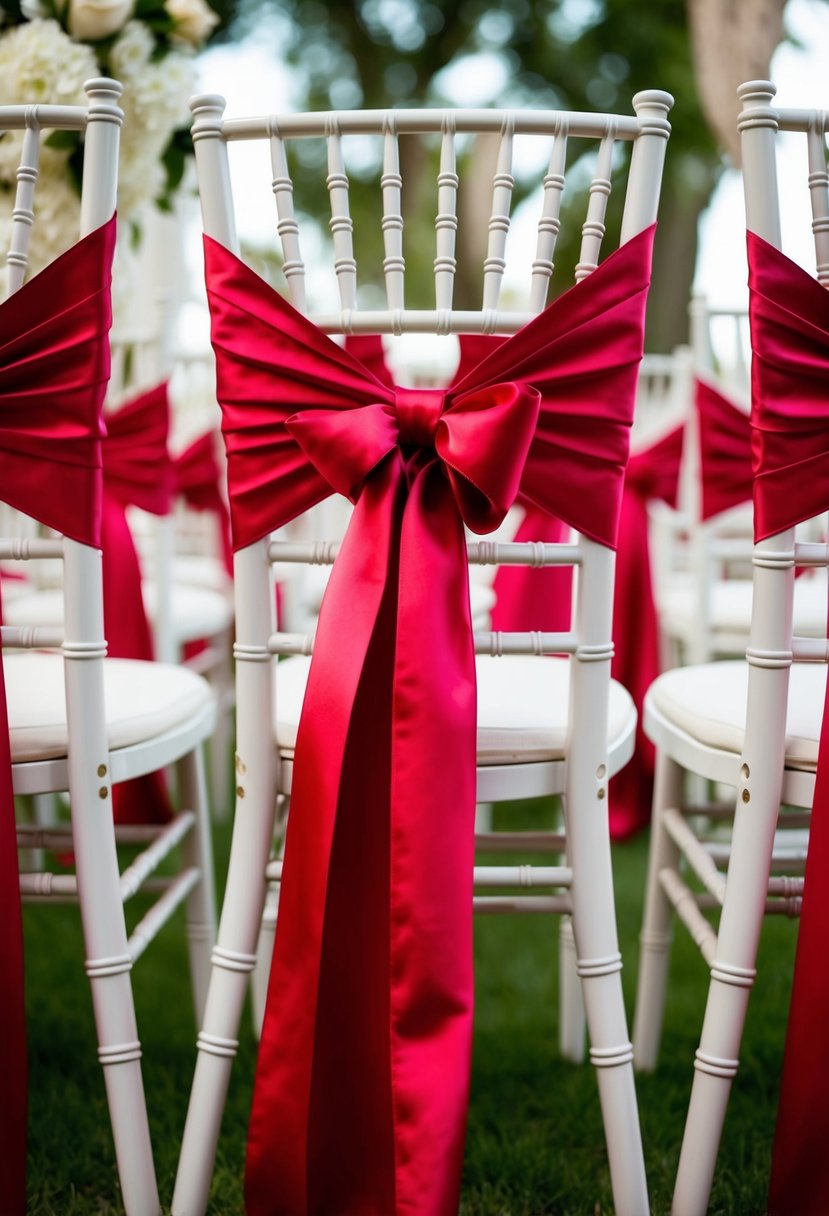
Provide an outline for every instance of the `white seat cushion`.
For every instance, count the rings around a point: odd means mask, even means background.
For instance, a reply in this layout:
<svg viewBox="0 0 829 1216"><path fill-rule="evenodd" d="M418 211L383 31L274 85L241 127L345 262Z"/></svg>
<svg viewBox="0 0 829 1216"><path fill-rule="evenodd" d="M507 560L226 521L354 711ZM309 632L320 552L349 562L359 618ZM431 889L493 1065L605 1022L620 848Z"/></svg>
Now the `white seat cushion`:
<svg viewBox="0 0 829 1216"><path fill-rule="evenodd" d="M713 585L709 602L710 626L712 632L743 633L748 637L752 603L752 580L735 578L719 580ZM827 593L825 576L811 574L797 579L795 583L794 606L794 632L801 636L822 636L826 625L826 609ZM659 611L664 627L671 636L689 636L697 626L695 597L691 581L686 577L670 583L660 596Z"/></svg>
<svg viewBox="0 0 829 1216"><path fill-rule="evenodd" d="M645 728L650 707L702 744L739 755L742 751L747 697L748 663L735 660L674 669L664 673L650 686L645 703ZM787 719L786 762L789 767L810 770L816 768L819 737L828 671L822 664L796 664L791 669Z"/></svg>
<svg viewBox="0 0 829 1216"><path fill-rule="evenodd" d="M569 662L562 659L510 656L497 659L479 657L476 661L478 685L478 763L483 764L526 763L560 759L564 756L569 687ZM278 746L286 753L293 751L310 659L296 657L281 662L278 667L276 706ZM624 738L635 726L635 709L627 691L613 681L609 702L608 747Z"/></svg>
<svg viewBox="0 0 829 1216"><path fill-rule="evenodd" d="M172 584L172 623L175 640L177 645L216 635L229 629L233 618L232 606L223 594L205 588ZM61 589L50 589L19 596L9 603L8 610L4 610L4 624L15 625L60 626L63 622L63 594ZM142 593L148 618L152 623L154 619L157 599L155 585L146 580L142 585Z"/></svg>
<svg viewBox="0 0 829 1216"><path fill-rule="evenodd" d="M112 751L149 740L185 723L214 699L208 683L187 668L134 660L107 659L104 664L104 681L109 747ZM64 662L59 654L35 652L12 652L3 655L7 694L12 760L16 762L52 759L66 756L68 744L64 683Z"/></svg>
<svg viewBox="0 0 829 1216"><path fill-rule="evenodd" d="M174 582L204 588L223 593L229 592L231 586L231 578L224 564L220 559L208 555L190 554L175 554L172 564L172 575Z"/></svg>
<svg viewBox="0 0 829 1216"><path fill-rule="evenodd" d="M174 583L172 587L172 626L175 639L178 645L219 634L229 629L233 620L233 610L228 598L219 592L203 587ZM141 586L148 619L155 620L157 590L154 582L145 580Z"/></svg>

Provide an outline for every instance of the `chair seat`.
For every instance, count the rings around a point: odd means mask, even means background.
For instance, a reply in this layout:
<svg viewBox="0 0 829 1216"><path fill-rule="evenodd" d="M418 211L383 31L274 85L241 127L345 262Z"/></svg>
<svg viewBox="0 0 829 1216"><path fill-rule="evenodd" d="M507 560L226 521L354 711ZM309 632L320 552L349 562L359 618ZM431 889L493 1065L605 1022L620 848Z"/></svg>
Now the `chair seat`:
<svg viewBox="0 0 829 1216"><path fill-rule="evenodd" d="M747 696L748 666L744 661L734 660L673 669L660 675L645 695L644 728L649 737L654 738L654 712L665 722L671 723L702 745L739 755L743 749ZM796 664L791 668L786 735L786 763L788 767L808 771L815 771L826 684L827 670L824 664Z"/></svg>
<svg viewBox="0 0 829 1216"><path fill-rule="evenodd" d="M206 587L173 583L171 590L172 614L172 628L177 643L182 644L213 636L229 629L233 620L233 609L226 596ZM142 590L147 615L151 621L155 618L157 595L156 584L151 581L143 581Z"/></svg>
<svg viewBox="0 0 829 1216"><path fill-rule="evenodd" d="M748 636L752 602L752 584L750 579L720 579L713 585L709 602L710 628L714 631ZM795 584L794 607L794 633L803 636L822 636L826 625L826 577L812 575L799 578ZM659 611L665 627L674 636L690 636L698 626L695 594L690 576L671 581L659 597Z"/></svg>
<svg viewBox="0 0 829 1216"><path fill-rule="evenodd" d="M330 566L309 566L301 567L295 564L292 568L286 563L275 566L278 573L287 567L288 576L297 577L296 572L300 570L303 581L302 600L302 609L311 619L315 619L319 614L323 597L331 571ZM491 611L495 604L496 596L492 585L473 578L470 582L470 606L472 623L475 628L488 629Z"/></svg>
<svg viewBox="0 0 829 1216"><path fill-rule="evenodd" d="M174 584L172 588L172 628L178 645L215 635L229 629L233 618L232 606L224 595L206 588ZM11 625L57 626L63 623L63 592L59 589L49 589L14 598L4 610L4 623ZM157 598L155 586L146 580L141 586L148 619L154 621Z"/></svg>
<svg viewBox="0 0 829 1216"><path fill-rule="evenodd" d="M112 751L140 744L181 726L212 703L213 694L207 682L187 668L135 660L107 659L104 664L105 701L107 710L108 746ZM4 654L3 659L7 696L12 760L17 763L61 758L67 756L67 732L63 658L57 654L34 652Z"/></svg>
<svg viewBox="0 0 829 1216"><path fill-rule="evenodd" d="M480 765L508 765L563 760L566 750L566 729L569 688L569 662L563 659L508 656L495 660L485 657L476 659L478 687L478 716L477 757ZM282 753L293 753L310 660L304 657L292 657L279 664L276 737ZM636 713L631 697L615 680L611 684L608 719L608 749L612 754L635 729Z"/></svg>
<svg viewBox="0 0 829 1216"><path fill-rule="evenodd" d="M228 594L231 586L231 579L223 562L218 558L205 554L185 553L175 555L172 562L172 576L174 582Z"/></svg>

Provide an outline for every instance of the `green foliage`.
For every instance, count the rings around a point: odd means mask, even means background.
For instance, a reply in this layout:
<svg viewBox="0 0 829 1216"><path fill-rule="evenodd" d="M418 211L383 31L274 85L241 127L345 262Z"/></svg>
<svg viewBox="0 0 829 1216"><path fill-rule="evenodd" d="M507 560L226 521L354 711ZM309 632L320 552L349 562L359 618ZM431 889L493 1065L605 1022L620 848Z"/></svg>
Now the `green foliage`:
<svg viewBox="0 0 829 1216"><path fill-rule="evenodd" d="M556 922L544 917L479 917L475 930L476 1002L472 1087L460 1216L580 1216L613 1211L594 1071L562 1062L557 1053ZM89 990L84 971L79 917L70 908L29 907L25 914L30 1073L29 1208L30 1216L113 1216L120 1211L103 1083L96 1055ZM796 933L794 923L773 917L764 924L756 984L751 995L740 1069L731 1097L709 1211L715 1216L750 1216L764 1211L779 1070ZM182 917L178 917L136 965L134 977L145 1081L162 1202L169 1205L195 1058L195 1040ZM678 927L673 945L663 1048L657 1073L636 1080L653 1213L664 1216L669 1207L707 987L707 969L686 933ZM246 1009L223 1122L209 1211L224 1216L241 1216L244 1147L256 1050ZM613 850L627 1016L632 1016L647 844L643 837ZM542 803L532 808L501 808L501 827L520 810L524 826L550 826L551 807ZM216 825L217 875L224 877L231 828ZM139 898L129 912L133 921L147 908Z"/></svg>
<svg viewBox="0 0 829 1216"><path fill-rule="evenodd" d="M666 314L662 296L671 294L682 331L660 335L660 345L669 346L685 337L685 311L694 264L696 222L721 171L721 158L701 113L694 78L684 0L650 0L647 6L623 0L478 0L326 0L241 0L235 33L255 30L258 41L270 37L281 58L298 68L300 106L316 109L468 102L453 91L451 68L463 63L473 70L476 91L492 105L629 110L631 97L642 88L664 88L677 98L663 190L666 216L691 230L690 238L657 255L654 287L660 319ZM363 221L376 185L365 186L358 173L352 181L351 200L358 264L376 266L379 281L383 247L376 223ZM434 187L422 203L404 195L404 217L410 248L433 249ZM565 266L575 266L584 211L571 211L566 190L562 230L556 257ZM295 165L298 186L311 198L305 208L327 223L327 192L310 164ZM417 267L408 262L407 275L418 298L430 290L431 254ZM621 199L612 194L607 214L611 239L621 219ZM459 268L457 303L471 303L470 287ZM518 180L513 207L525 196L527 184ZM426 173L433 184L433 153ZM667 245L670 234L661 233L658 241Z"/></svg>

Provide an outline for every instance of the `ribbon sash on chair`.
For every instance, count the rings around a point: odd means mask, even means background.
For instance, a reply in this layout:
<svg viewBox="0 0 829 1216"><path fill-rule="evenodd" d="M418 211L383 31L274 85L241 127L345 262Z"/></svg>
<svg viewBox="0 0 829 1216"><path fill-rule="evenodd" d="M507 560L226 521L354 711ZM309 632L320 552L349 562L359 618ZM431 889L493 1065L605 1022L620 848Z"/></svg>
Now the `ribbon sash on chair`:
<svg viewBox="0 0 829 1216"><path fill-rule="evenodd" d="M749 415L709 382L697 380L695 384L695 402L699 427L701 519L705 522L720 513L751 500L753 487L751 444L751 429Z"/></svg>
<svg viewBox="0 0 829 1216"><path fill-rule="evenodd" d="M755 475L754 489L755 539L773 536L829 508L829 296L815 279L758 236L748 233L752 371L752 445ZM829 719L824 705L803 896L772 1163L768 1210L774 1216L823 1216L829 1194L829 1161L825 1152L829 1127L829 1038L825 1032L829 1015L829 975L824 962L829 930Z"/></svg>
<svg viewBox="0 0 829 1216"><path fill-rule="evenodd" d="M246 1199L248 1213L432 1216L456 1210L468 1090L472 998L471 935L476 743L475 679L463 524L484 533L498 526L518 491L599 542L614 546L642 337L652 238L649 228L446 391L390 388L316 329L222 246L206 237L206 273L226 445L234 548L251 544L333 492L345 493L357 504L323 601L297 742L279 916L248 1140Z"/></svg>
<svg viewBox="0 0 829 1216"><path fill-rule="evenodd" d="M154 657L153 637L144 606L140 563L125 509L133 505L154 515L168 515L172 505L173 471L168 451L169 407L167 384L162 383L105 415L107 431L102 450L104 487L102 525L104 623L109 657L148 660ZM162 772L152 772L113 787L114 822L121 824L167 822L173 815Z"/></svg>
<svg viewBox="0 0 829 1216"><path fill-rule="evenodd" d="M100 547L102 403L109 374L110 271L115 239L115 219L88 235L0 306L0 496L8 504L81 543ZM9 1216L21 1216L25 1209L26 1089L27 1084L22 942L16 840L6 699L0 663L0 992L0 1065L5 1093L0 1108L0 1191Z"/></svg>
<svg viewBox="0 0 829 1216"><path fill-rule="evenodd" d="M230 539L230 525L228 508L220 487L223 477L216 451L218 432L211 430L200 435L173 459L173 487L175 496L180 498L194 511L207 511L215 515L223 563L228 574L232 577L232 551Z"/></svg>

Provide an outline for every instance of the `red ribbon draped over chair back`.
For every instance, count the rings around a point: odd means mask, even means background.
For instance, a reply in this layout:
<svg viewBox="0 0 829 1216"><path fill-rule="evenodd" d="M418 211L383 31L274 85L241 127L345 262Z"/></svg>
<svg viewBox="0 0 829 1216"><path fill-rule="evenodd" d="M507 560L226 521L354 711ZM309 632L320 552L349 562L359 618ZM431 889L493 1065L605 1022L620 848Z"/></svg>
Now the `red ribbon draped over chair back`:
<svg viewBox="0 0 829 1216"><path fill-rule="evenodd" d="M79 543L100 546L102 483L101 477L102 403L109 375L110 271L115 239L115 219L88 235L0 306L0 492L4 501ZM27 1084L22 939L15 825L6 698L0 663L0 924L0 1067L5 1092L0 1109L0 1193L5 1211L14 1216L25 1213L26 1089Z"/></svg>
<svg viewBox="0 0 829 1216"><path fill-rule="evenodd" d="M228 574L232 576L233 568L229 513L221 488L223 474L219 464L216 448L218 433L212 430L201 434L173 459L174 494L195 511L208 511L215 515L220 541L222 559Z"/></svg>
<svg viewBox="0 0 829 1216"><path fill-rule="evenodd" d="M432 1216L457 1207L468 1089L472 1000L471 937L476 744L475 676L463 527L486 533L499 525L518 491L603 544L615 545L653 242L651 228L638 236L447 391L390 388L320 332L223 247L206 237L206 273L226 445L234 547L248 546L333 492L348 494L356 506L324 597L297 741L278 925L249 1132L245 1199L250 1215L354 1212Z"/></svg>
<svg viewBox="0 0 829 1216"><path fill-rule="evenodd" d="M751 427L748 413L708 382L697 380L695 384L695 402L699 427L701 518L705 521L731 508L751 500L753 483L752 466Z"/></svg>
<svg viewBox="0 0 829 1216"><path fill-rule="evenodd" d="M758 236L749 232L748 241L752 367L752 448L755 474L754 489L755 539L771 537L829 509L829 296L815 279ZM774 1216L823 1216L829 1192L829 1161L825 1152L829 1127L829 975L824 964L829 926L829 718L824 706L803 896L772 1163L768 1210Z"/></svg>
<svg viewBox="0 0 829 1216"><path fill-rule="evenodd" d="M108 656L152 661L154 654L153 638L144 606L140 562L126 514L127 506L135 506L152 514L165 515L170 511L173 492L173 472L167 446L169 427L169 403L167 385L162 383L106 415L107 434L103 446L104 489L102 527L104 617ZM162 772L153 772L113 787L114 820L120 824L169 821L172 812Z"/></svg>

